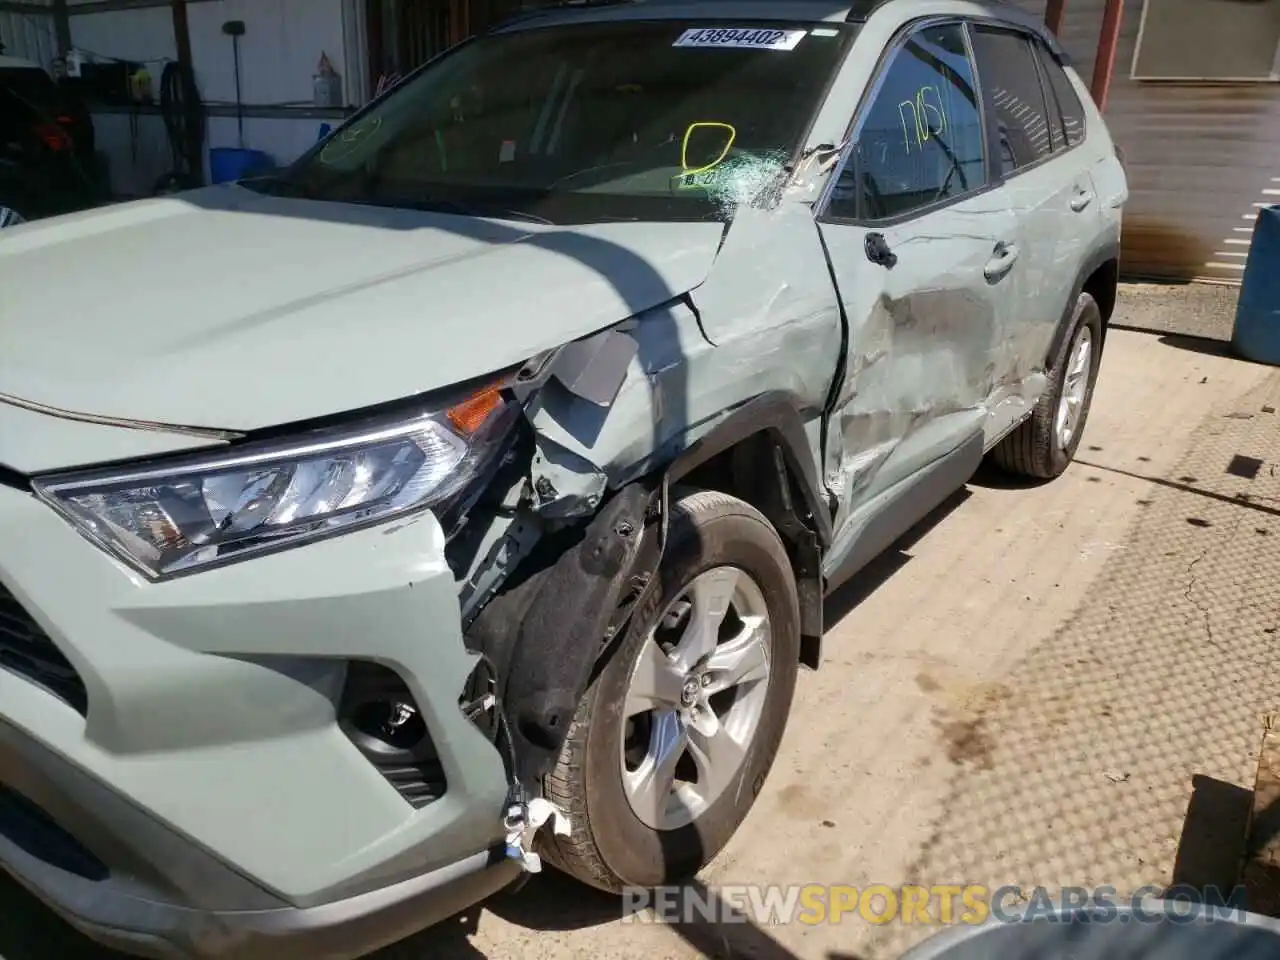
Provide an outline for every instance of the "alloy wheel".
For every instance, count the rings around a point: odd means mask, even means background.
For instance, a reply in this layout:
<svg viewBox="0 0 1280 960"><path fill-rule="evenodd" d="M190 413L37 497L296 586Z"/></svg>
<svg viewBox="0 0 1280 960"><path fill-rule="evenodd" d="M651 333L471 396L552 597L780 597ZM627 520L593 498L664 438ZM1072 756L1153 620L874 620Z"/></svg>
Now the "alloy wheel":
<svg viewBox="0 0 1280 960"><path fill-rule="evenodd" d="M769 613L760 585L739 567L719 566L701 573L683 590L645 640L630 678L624 700L621 755L624 792L636 817L652 829L667 831L685 827L710 807L736 779L760 725L771 672L771 643Z"/></svg>
<svg viewBox="0 0 1280 960"><path fill-rule="evenodd" d="M1086 326L1082 326L1070 353L1055 419L1055 438L1060 449L1069 450L1080 424L1081 415L1088 390L1092 364L1093 338L1091 330Z"/></svg>

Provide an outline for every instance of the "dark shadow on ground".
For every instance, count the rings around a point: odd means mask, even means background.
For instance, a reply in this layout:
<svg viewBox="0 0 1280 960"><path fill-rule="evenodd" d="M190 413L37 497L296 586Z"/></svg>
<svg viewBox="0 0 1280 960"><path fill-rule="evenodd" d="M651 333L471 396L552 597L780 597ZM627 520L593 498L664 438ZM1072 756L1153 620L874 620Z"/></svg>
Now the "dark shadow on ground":
<svg viewBox="0 0 1280 960"><path fill-rule="evenodd" d="M1197 775L1193 777L1193 791L1179 840L1170 886L1193 889L1207 896L1217 891L1225 897L1237 883L1243 859L1253 800L1251 790L1207 776Z"/></svg>
<svg viewBox="0 0 1280 960"><path fill-rule="evenodd" d="M1043 485L1045 480L1018 475L1002 470L992 463L990 459L984 458L978 470L969 482L974 486L988 489L1020 491L1030 489Z"/></svg>
<svg viewBox="0 0 1280 960"><path fill-rule="evenodd" d="M618 920L623 914L624 900L586 887L553 869L536 876L517 893L498 895L483 907L507 921L539 933L583 929ZM690 903L699 907L682 909L683 917L663 922L701 955L719 960L746 958L753 960L799 960L749 918L696 880L686 886ZM367 960L473 960L484 955L467 941L474 932L478 908L370 956ZM657 922L650 916L637 915L636 924ZM846 960L862 960L850 954ZM618 937L625 937L625 930L619 930Z"/></svg>
<svg viewBox="0 0 1280 960"><path fill-rule="evenodd" d="M1229 341L1214 338L1183 334L1165 333L1156 330L1113 322L1109 325L1110 329L1120 330L1148 335L1157 337L1160 344L1176 349L1208 356L1228 358L1244 363L1265 366L1270 366L1238 355L1233 349Z"/></svg>
<svg viewBox="0 0 1280 960"><path fill-rule="evenodd" d="M827 598L824 609L824 623L829 627L843 618L875 592L911 560L910 550L929 532L972 496L971 490L965 487L955 492L846 583L842 585Z"/></svg>
<svg viewBox="0 0 1280 960"><path fill-rule="evenodd" d="M1194 478L1182 478L1174 480L1150 476L1113 467L1105 466L1078 459L1074 462L1082 465L1175 490L1242 507L1270 516L1280 516L1280 504L1274 506L1263 503L1247 494L1229 496L1190 485ZM1193 518L1187 521L1195 525L1201 525Z"/></svg>
<svg viewBox="0 0 1280 960"><path fill-rule="evenodd" d="M1229 342L1221 339L1190 334L1171 333L1170 331L1112 321L1108 325L1108 329L1141 334L1156 337L1161 344L1214 356L1232 356Z"/></svg>
<svg viewBox="0 0 1280 960"><path fill-rule="evenodd" d="M624 915L624 899L587 886L554 869L544 868L542 873L533 877L519 890L500 894L485 905L491 912L513 924L540 931L569 931L597 926L616 921Z"/></svg>

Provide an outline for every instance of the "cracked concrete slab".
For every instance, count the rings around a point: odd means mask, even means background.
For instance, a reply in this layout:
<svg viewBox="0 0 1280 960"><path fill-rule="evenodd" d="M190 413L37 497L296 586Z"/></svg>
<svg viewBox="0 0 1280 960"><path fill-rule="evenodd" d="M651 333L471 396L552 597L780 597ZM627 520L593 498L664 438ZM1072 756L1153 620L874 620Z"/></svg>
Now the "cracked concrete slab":
<svg viewBox="0 0 1280 960"><path fill-rule="evenodd" d="M1168 882L1195 775L1251 787L1262 711L1276 708L1280 633L1280 439L1280 372L1165 344L1155 336L1115 330L1109 337L1093 408L1077 463L1055 483L1023 489L983 474L913 541L893 550L829 603L828 661L817 674L802 673L795 709L777 764L747 824L702 876L707 884L1035 883L1137 885ZM888 960L926 932L918 927L875 928L856 918L828 926L641 926L620 924L618 902L548 873L522 890L378 954L376 960L576 958L638 960L739 956L770 960ZM109 956L71 933L7 882L0 882L0 956L8 960L104 960Z"/></svg>

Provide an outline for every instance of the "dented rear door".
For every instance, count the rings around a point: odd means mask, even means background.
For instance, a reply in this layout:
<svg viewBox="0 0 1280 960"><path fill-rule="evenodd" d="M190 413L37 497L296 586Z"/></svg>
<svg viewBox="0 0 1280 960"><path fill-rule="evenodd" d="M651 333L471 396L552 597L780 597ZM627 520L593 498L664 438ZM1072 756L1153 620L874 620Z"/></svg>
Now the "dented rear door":
<svg viewBox="0 0 1280 960"><path fill-rule="evenodd" d="M959 22L920 27L889 53L819 218L820 226L848 327L843 375L833 399L824 446L825 477L838 502L837 532L864 501L908 479L982 430L994 387L1007 372L996 368L997 347L1017 320L1018 305L1013 290L1019 256L1014 216L1002 191L994 188L984 148L982 111Z"/></svg>

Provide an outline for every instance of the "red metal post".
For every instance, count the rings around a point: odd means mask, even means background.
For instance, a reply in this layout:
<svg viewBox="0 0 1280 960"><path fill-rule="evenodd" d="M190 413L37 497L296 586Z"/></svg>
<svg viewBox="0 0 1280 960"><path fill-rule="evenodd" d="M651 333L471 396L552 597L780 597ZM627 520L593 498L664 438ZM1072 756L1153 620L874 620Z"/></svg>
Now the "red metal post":
<svg viewBox="0 0 1280 960"><path fill-rule="evenodd" d="M1091 85L1091 92L1100 112L1105 110L1109 89L1114 72L1115 57L1123 13L1123 0L1107 0L1103 13L1099 39Z"/></svg>
<svg viewBox="0 0 1280 960"><path fill-rule="evenodd" d="M1060 37L1064 10L1064 0L1047 0L1044 19L1046 27L1056 36Z"/></svg>

